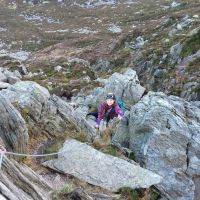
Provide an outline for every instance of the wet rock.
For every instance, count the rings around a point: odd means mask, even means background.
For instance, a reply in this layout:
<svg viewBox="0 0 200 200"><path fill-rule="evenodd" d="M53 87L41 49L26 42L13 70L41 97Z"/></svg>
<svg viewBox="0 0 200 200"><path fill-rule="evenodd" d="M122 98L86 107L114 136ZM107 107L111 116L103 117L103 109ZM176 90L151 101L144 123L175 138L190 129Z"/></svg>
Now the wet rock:
<svg viewBox="0 0 200 200"><path fill-rule="evenodd" d="M159 184L162 180L160 176L153 173L138 166L132 164L124 160L108 155L102 153L83 143L79 142L75 140L67 140L64 144L63 148L60 149L58 159L49 161L42 164L60 172L71 174L91 184L99 186L113 191L117 191L118 189L123 187L138 188L147 188L154 184Z"/></svg>

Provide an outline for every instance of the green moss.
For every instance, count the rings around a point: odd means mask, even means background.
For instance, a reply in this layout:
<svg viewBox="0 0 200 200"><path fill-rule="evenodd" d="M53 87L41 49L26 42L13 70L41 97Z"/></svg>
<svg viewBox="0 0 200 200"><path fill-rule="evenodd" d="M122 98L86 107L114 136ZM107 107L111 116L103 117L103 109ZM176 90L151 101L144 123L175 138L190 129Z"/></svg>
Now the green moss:
<svg viewBox="0 0 200 200"><path fill-rule="evenodd" d="M80 40L74 43L75 46L79 48L83 48L88 46L95 45L102 40L100 39L96 39L90 40L92 39L88 40Z"/></svg>
<svg viewBox="0 0 200 200"><path fill-rule="evenodd" d="M110 62L112 66L116 67L115 68L119 67L123 67L126 60L127 61L129 59L131 51L133 51L129 48L125 48L121 49L119 52L118 50L118 54L115 59Z"/></svg>
<svg viewBox="0 0 200 200"><path fill-rule="evenodd" d="M139 195L137 191L130 188L121 188L119 191L119 192L121 195L121 196L120 200L128 199L131 200L139 200Z"/></svg>
<svg viewBox="0 0 200 200"><path fill-rule="evenodd" d="M21 110L21 115L26 122L28 122L30 118L30 114L28 109L26 108L25 108Z"/></svg>
<svg viewBox="0 0 200 200"><path fill-rule="evenodd" d="M197 93L200 93L200 86L195 87L197 88L192 89L191 93L192 92Z"/></svg>
<svg viewBox="0 0 200 200"><path fill-rule="evenodd" d="M184 42L183 48L181 54L182 57L185 57L195 53L200 49L200 31L197 31L199 32L193 35L188 39Z"/></svg>
<svg viewBox="0 0 200 200"><path fill-rule="evenodd" d="M98 141L94 141L92 144L92 145L95 149L100 150L102 148L102 144Z"/></svg>
<svg viewBox="0 0 200 200"><path fill-rule="evenodd" d="M149 193L150 191L150 200L157 200L161 197L159 193L155 188L151 187Z"/></svg>
<svg viewBox="0 0 200 200"><path fill-rule="evenodd" d="M200 65L200 58L195 59L194 61L190 62L188 66L186 67L186 71L189 72L195 72L199 71Z"/></svg>
<svg viewBox="0 0 200 200"><path fill-rule="evenodd" d="M57 200L66 199L66 198L70 192L71 193L75 188L75 185L72 183L66 183L62 188L58 190L53 192L52 195L52 200Z"/></svg>
<svg viewBox="0 0 200 200"><path fill-rule="evenodd" d="M130 159L135 161L135 154L132 152L131 152L128 157Z"/></svg>
<svg viewBox="0 0 200 200"><path fill-rule="evenodd" d="M113 156L117 156L118 154L118 150L113 146L109 146L111 145L107 146L106 147L102 149L102 152Z"/></svg>
<svg viewBox="0 0 200 200"><path fill-rule="evenodd" d="M75 139L82 142L88 142L88 138L86 134L82 132L78 133L74 138Z"/></svg>

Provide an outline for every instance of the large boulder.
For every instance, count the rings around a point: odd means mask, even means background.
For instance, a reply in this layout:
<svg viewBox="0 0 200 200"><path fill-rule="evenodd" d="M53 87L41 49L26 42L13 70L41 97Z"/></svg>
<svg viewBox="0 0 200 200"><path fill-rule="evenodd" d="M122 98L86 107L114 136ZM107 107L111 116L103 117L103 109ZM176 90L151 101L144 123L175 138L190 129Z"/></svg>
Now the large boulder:
<svg viewBox="0 0 200 200"><path fill-rule="evenodd" d="M170 200L187 200L200 199L200 169L200 109L193 104L186 101L181 98L173 96L168 97L162 93L155 93L151 92L142 98L142 100L132 107L130 112L129 127L129 148L134 151L136 159L146 168L164 177L163 182L157 185L158 189Z"/></svg>
<svg viewBox="0 0 200 200"><path fill-rule="evenodd" d="M2 71L0 71L0 82L6 82L7 81L7 77L4 75Z"/></svg>
<svg viewBox="0 0 200 200"><path fill-rule="evenodd" d="M51 186L46 183L41 177L25 165L21 165L14 160L10 160L6 157L4 157L0 173L0 192L1 190L0 199L2 200L6 199L7 200L50 200L50 191L52 190Z"/></svg>
<svg viewBox="0 0 200 200"><path fill-rule="evenodd" d="M107 93L112 92L119 98L123 101L124 104L127 109L130 109L131 106L136 103L140 100L145 91L145 88L141 86L139 82L138 77L135 71L129 68L123 74L117 73L115 73L107 79L104 80L100 79L99 81L103 86L104 87L99 87L93 90L91 94L84 98L82 94L79 94L77 98L75 98L75 101L79 104L92 106L98 108L99 104L106 99L105 98L105 97Z"/></svg>
<svg viewBox="0 0 200 200"><path fill-rule="evenodd" d="M124 187L137 188L147 188L152 185L160 183L162 180L161 176L158 175L131 163L119 158L105 154L94 149L86 144L80 142L72 139L66 141L62 149L60 149L58 159L47 161L43 165L51 168L60 172L70 174L79 178L91 184L99 186L114 191Z"/></svg>
<svg viewBox="0 0 200 200"><path fill-rule="evenodd" d="M8 100L1 95L0 96L0 137L3 141L3 142L6 146L7 150L9 150L23 153L26 149L28 141L28 132L25 121L24 120L21 116L20 114Z"/></svg>
<svg viewBox="0 0 200 200"><path fill-rule="evenodd" d="M0 94L10 101L21 114L25 120L27 124L29 130L34 134L42 133L50 136L55 137L65 134L68 127L74 124L79 131L83 131L87 134L89 138L94 137L96 133L95 129L85 120L85 116L81 115L78 111L74 110L72 106L65 102L55 95L51 96L47 89L34 82L28 81L22 81L18 82L7 89L0 91Z"/></svg>
<svg viewBox="0 0 200 200"><path fill-rule="evenodd" d="M89 137L87 138L93 140L97 135L96 130L85 118L86 110L85 112L81 112L84 110L80 109L74 109L73 106L72 106L65 102L57 96L53 95L50 99L53 103L57 110L57 113L62 119L65 123L69 123L74 124L78 131L79 131L86 134Z"/></svg>

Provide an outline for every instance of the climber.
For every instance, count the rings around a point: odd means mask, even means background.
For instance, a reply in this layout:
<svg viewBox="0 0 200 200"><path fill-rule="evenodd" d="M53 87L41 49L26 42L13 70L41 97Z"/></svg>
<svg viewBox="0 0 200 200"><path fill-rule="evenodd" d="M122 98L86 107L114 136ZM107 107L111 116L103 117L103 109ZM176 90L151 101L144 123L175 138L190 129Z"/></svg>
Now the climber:
<svg viewBox="0 0 200 200"><path fill-rule="evenodd" d="M94 112L86 114L88 115L92 115L96 117L96 123L95 128L99 128L101 120L105 120L107 124L111 118L112 120L114 117L118 117L119 120L121 120L124 114L124 112L122 108L121 109L116 98L114 94L112 93L108 93L104 102L100 104L98 111L99 112Z"/></svg>

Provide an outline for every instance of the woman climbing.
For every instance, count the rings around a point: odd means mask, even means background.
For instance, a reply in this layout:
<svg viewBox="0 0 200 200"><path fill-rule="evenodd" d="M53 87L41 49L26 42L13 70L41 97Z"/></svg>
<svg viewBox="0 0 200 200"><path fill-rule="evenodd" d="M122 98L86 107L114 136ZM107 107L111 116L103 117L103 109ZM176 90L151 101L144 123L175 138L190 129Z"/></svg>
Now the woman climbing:
<svg viewBox="0 0 200 200"><path fill-rule="evenodd" d="M117 100L116 99L115 95L112 93L108 93L106 96L105 101L101 103L99 107L98 112L87 113L89 114L87 115L92 115L96 117L96 123L95 128L99 128L101 120L105 120L107 124L111 118L112 120L114 117L118 117L119 120L121 120L124 114L124 112L120 107Z"/></svg>

